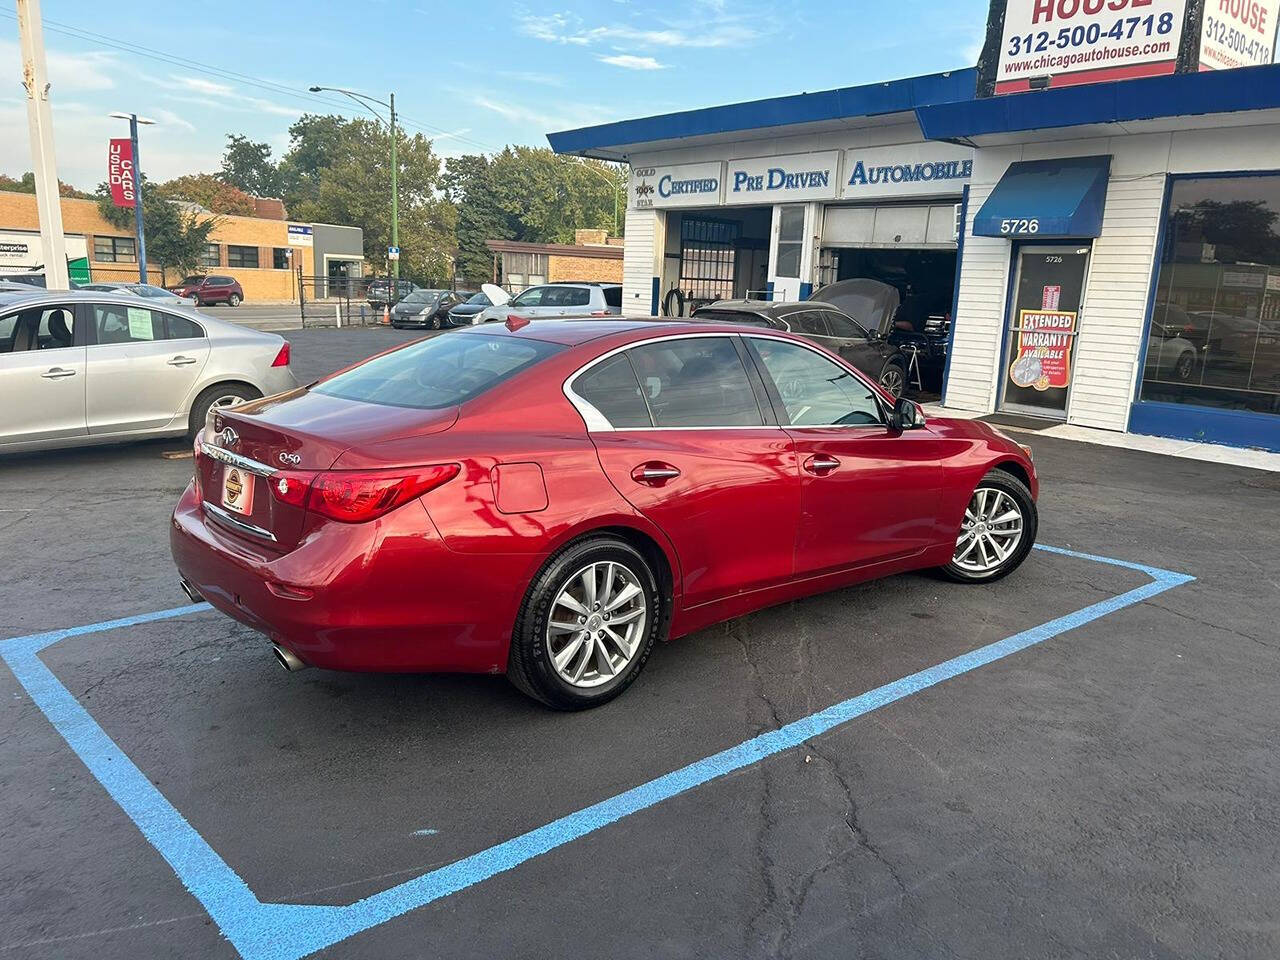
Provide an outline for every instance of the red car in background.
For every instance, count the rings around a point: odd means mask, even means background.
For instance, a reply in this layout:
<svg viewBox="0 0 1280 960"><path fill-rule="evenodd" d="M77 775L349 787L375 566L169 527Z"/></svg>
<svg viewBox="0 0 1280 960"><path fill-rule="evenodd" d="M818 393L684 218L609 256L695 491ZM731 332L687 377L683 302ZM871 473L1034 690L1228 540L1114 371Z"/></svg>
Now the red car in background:
<svg viewBox="0 0 1280 960"><path fill-rule="evenodd" d="M189 276L171 289L176 295L192 299L197 307L221 303L226 303L234 308L244 301L244 291L238 281L231 277L219 275Z"/></svg>
<svg viewBox="0 0 1280 960"><path fill-rule="evenodd" d="M910 569L937 568L958 581L989 582L1012 572L1028 554L1037 532L1037 477L1028 451L979 421L926 420L917 404L890 397L842 359L790 334L740 326L645 321L521 322L515 319L404 346L291 393L213 411L196 446L195 477L172 514L171 547L185 591L269 636L282 664L347 670L504 672L524 692L558 709L590 707L614 697L635 679L657 639L674 638L769 605Z"/></svg>

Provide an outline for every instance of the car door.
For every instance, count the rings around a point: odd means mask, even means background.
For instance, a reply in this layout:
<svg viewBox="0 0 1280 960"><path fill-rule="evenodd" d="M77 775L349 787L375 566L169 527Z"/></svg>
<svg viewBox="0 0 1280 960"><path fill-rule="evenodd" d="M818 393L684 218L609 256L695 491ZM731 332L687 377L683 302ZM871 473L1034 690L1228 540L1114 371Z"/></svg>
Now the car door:
<svg viewBox="0 0 1280 960"><path fill-rule="evenodd" d="M834 310L825 310L823 314L830 333L830 339L823 344L872 378L878 378L888 355L894 351L888 347L887 343L878 333L873 335L853 319Z"/></svg>
<svg viewBox="0 0 1280 960"><path fill-rule="evenodd" d="M793 440L802 483L802 510L796 530L796 575L811 576L908 557L937 542L937 519L946 443L927 429L898 433L888 427L888 407L868 383L820 351L781 337L745 336L780 420Z"/></svg>
<svg viewBox="0 0 1280 960"><path fill-rule="evenodd" d="M78 438L86 435L85 396L86 389L84 331L75 306L54 304L15 310L0 316L0 412L0 444Z"/></svg>
<svg viewBox="0 0 1280 960"><path fill-rule="evenodd" d="M523 317L532 318L542 316L544 296L550 288L539 286L527 289L509 301L506 305L510 309L504 312L492 311L504 317L509 313Z"/></svg>
<svg viewBox="0 0 1280 960"><path fill-rule="evenodd" d="M569 395L583 413L607 477L628 502L667 534L679 559L684 607L693 607L746 593L788 580L792 576L795 529L800 509L800 479L791 437L772 422L770 403L744 363L745 355L736 337L719 334L676 337L647 342L605 357L570 380Z"/></svg>
<svg viewBox="0 0 1280 960"><path fill-rule="evenodd" d="M209 342L198 324L185 318L173 316L172 332L178 336L172 340L166 313L141 305L101 302L86 305L93 342L88 347L86 411L88 431L91 435L144 431L164 427L182 410L209 357Z"/></svg>

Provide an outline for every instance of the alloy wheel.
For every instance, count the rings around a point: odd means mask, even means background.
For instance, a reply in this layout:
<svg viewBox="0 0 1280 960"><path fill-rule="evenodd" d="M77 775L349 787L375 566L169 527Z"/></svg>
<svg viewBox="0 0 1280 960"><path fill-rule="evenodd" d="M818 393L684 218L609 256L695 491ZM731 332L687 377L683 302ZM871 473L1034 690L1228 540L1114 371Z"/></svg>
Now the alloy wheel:
<svg viewBox="0 0 1280 960"><path fill-rule="evenodd" d="M571 686L586 689L601 686L625 671L641 648L648 627L649 599L637 576L624 565L613 561L599 561L586 566L565 581L551 607L546 632L546 643L551 664L559 677Z"/></svg>
<svg viewBox="0 0 1280 960"><path fill-rule="evenodd" d="M214 399L211 405L212 408L222 408L232 406L246 402L244 397L232 394L220 396Z"/></svg>
<svg viewBox="0 0 1280 960"><path fill-rule="evenodd" d="M905 385L905 378L901 369L895 364L891 364L883 370L879 379L880 384L895 398L902 395Z"/></svg>
<svg viewBox="0 0 1280 960"><path fill-rule="evenodd" d="M1022 510L1017 501L1005 491L994 487L979 487L974 493L967 508L953 558L954 565L969 573L982 574L991 572L1012 556L1022 540L1024 521Z"/></svg>

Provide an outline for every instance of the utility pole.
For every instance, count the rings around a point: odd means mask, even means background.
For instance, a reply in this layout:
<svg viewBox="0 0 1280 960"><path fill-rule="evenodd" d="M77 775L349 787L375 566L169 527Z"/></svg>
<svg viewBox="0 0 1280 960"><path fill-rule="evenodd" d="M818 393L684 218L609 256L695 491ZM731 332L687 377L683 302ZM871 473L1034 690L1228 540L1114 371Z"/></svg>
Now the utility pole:
<svg viewBox="0 0 1280 960"><path fill-rule="evenodd" d="M69 289L70 284L55 156L51 106L39 0L17 0L17 17L21 42L22 82L26 90L29 133L37 208L44 254L45 281L48 289Z"/></svg>
<svg viewBox="0 0 1280 960"><path fill-rule="evenodd" d="M395 96L393 91L389 99L391 145L390 150L391 176L391 245L399 248L398 217L398 174ZM392 273L394 282L394 296L399 299L399 290L400 262L398 256L392 263Z"/></svg>

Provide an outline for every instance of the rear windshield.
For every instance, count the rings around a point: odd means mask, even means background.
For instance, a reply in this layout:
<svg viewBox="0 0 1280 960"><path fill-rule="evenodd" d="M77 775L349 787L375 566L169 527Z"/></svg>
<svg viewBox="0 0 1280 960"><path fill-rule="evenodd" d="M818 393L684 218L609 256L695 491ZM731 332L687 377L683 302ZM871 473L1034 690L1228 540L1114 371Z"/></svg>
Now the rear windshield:
<svg viewBox="0 0 1280 960"><path fill-rule="evenodd" d="M434 338L374 359L317 385L314 392L351 400L418 409L439 409L464 403L565 347L560 345L511 337L473 334L454 334Z"/></svg>

